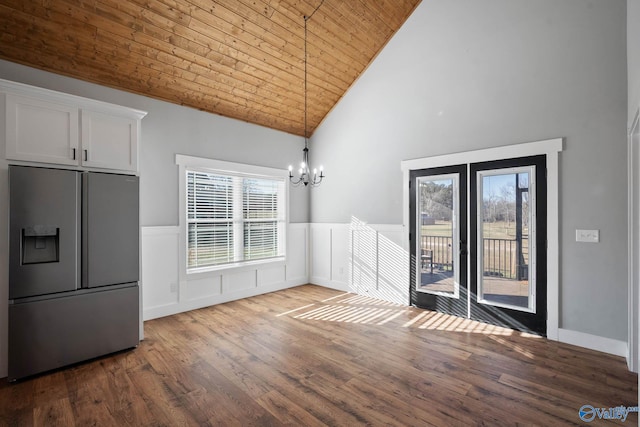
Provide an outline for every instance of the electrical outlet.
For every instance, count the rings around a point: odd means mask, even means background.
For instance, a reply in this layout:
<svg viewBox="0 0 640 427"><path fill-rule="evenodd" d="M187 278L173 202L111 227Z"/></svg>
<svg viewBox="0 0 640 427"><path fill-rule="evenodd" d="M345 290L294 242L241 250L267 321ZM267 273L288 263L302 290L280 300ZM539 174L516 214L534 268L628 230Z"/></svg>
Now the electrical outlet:
<svg viewBox="0 0 640 427"><path fill-rule="evenodd" d="M576 242L599 243L599 230L592 230L576 229Z"/></svg>
<svg viewBox="0 0 640 427"><path fill-rule="evenodd" d="M177 283L174 282L170 284L170 292L175 293L177 292L178 288L178 287Z"/></svg>

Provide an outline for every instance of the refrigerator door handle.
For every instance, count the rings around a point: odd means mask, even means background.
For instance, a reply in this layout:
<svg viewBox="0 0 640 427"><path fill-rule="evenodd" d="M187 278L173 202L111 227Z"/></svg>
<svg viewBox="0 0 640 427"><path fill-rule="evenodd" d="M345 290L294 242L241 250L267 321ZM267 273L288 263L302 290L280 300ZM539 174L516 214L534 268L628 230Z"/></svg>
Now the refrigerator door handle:
<svg viewBox="0 0 640 427"><path fill-rule="evenodd" d="M82 172L80 175L80 197L81 203L80 207L81 215L80 227L81 233L80 254L81 262L81 275L80 280L81 288L88 288L88 238L89 240L88 231L88 194L89 176L87 172Z"/></svg>

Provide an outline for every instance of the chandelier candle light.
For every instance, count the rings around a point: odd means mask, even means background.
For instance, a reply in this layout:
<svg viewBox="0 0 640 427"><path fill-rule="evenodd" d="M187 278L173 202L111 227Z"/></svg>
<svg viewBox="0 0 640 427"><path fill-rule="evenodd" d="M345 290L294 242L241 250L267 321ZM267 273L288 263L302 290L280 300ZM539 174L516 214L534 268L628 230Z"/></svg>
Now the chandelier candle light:
<svg viewBox="0 0 640 427"><path fill-rule="evenodd" d="M305 138L305 147L303 150L303 160L298 171L299 175L298 179L294 179L293 170L293 166L289 165L289 177L292 184L297 186L301 184L315 186L319 185L324 177L323 168L321 165L319 169L320 174L318 177L318 169L314 168L312 175L309 167L307 142Z"/></svg>
<svg viewBox="0 0 640 427"><path fill-rule="evenodd" d="M313 12L310 16L304 16L304 132L305 146L303 150L303 159L298 171L299 177L295 178L293 174L293 167L289 165L289 177L291 182L295 187L301 184L315 186L319 185L324 177L323 168L324 167L320 166L318 176L318 169L314 168L312 174L309 166L307 116L307 22L323 3L323 0Z"/></svg>

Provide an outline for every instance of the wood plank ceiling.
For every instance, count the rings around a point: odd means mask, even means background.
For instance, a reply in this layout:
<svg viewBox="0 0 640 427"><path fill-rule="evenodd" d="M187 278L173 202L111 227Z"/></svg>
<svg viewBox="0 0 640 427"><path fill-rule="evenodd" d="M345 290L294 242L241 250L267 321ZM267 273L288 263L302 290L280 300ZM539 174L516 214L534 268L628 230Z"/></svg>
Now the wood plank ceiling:
<svg viewBox="0 0 640 427"><path fill-rule="evenodd" d="M317 11L307 23L308 33L308 132L309 136L413 11L421 0L74 0L0 0L0 58L53 72L183 105L299 135L304 135L304 17Z"/></svg>

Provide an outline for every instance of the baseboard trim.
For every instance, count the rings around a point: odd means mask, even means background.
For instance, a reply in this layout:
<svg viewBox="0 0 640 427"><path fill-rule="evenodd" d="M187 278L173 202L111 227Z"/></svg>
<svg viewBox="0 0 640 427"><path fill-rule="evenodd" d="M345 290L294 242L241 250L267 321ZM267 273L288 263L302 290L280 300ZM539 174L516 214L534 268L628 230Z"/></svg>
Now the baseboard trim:
<svg viewBox="0 0 640 427"><path fill-rule="evenodd" d="M626 358L628 357L628 352L627 343L624 341L617 340L576 331L560 328L558 331L558 341L614 355Z"/></svg>
<svg viewBox="0 0 640 427"><path fill-rule="evenodd" d="M346 292L350 292L348 283L333 280L317 277L311 277L310 282L312 284L332 289Z"/></svg>
<svg viewBox="0 0 640 427"><path fill-rule="evenodd" d="M193 310L242 299L290 288L307 284L307 279L301 279L252 288L240 291L222 294L213 295L213 296L183 301L165 305L148 308L143 310L143 319L145 321L177 314Z"/></svg>

